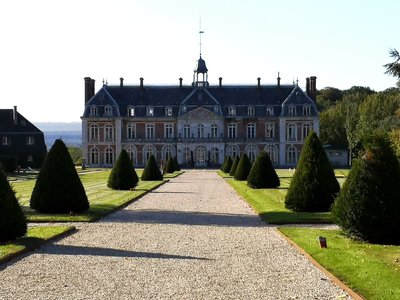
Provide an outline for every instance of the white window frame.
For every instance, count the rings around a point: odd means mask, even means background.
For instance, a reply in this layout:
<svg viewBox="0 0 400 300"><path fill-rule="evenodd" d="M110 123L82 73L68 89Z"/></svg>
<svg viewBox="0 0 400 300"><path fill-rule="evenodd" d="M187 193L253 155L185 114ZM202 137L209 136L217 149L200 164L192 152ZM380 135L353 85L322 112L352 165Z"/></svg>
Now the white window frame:
<svg viewBox="0 0 400 300"><path fill-rule="evenodd" d="M189 124L184 124L183 129L183 137L186 138L190 138L190 133L191 129Z"/></svg>
<svg viewBox="0 0 400 300"><path fill-rule="evenodd" d="M236 107L234 106L229 106L228 109L228 116L236 116Z"/></svg>
<svg viewBox="0 0 400 300"><path fill-rule="evenodd" d="M149 139L154 139L155 137L155 124L151 123L152 124L146 124L146 138Z"/></svg>
<svg viewBox="0 0 400 300"><path fill-rule="evenodd" d="M309 105L304 105L303 108L303 115L306 116L310 116L311 114L311 106Z"/></svg>
<svg viewBox="0 0 400 300"><path fill-rule="evenodd" d="M174 136L173 124L164 124L164 138L173 138Z"/></svg>
<svg viewBox="0 0 400 300"><path fill-rule="evenodd" d="M127 126L127 139L135 139L136 137L136 124L134 123L129 123Z"/></svg>
<svg viewBox="0 0 400 300"><path fill-rule="evenodd" d="M247 138L256 138L256 124L254 123L251 123L247 124Z"/></svg>
<svg viewBox="0 0 400 300"><path fill-rule="evenodd" d="M307 123L303 123L302 128L302 140L304 141L310 133L312 129L312 124L309 122L305 122Z"/></svg>
<svg viewBox="0 0 400 300"><path fill-rule="evenodd" d="M95 147L93 147L90 151L90 158L89 156L90 160L90 164L93 165L99 165L100 161L99 160L99 150Z"/></svg>
<svg viewBox="0 0 400 300"><path fill-rule="evenodd" d="M273 116L274 113L273 108L272 106L268 106L266 109L266 116Z"/></svg>
<svg viewBox="0 0 400 300"><path fill-rule="evenodd" d="M288 108L288 112L289 116L295 116L296 114L296 106L294 105L290 105Z"/></svg>
<svg viewBox="0 0 400 300"><path fill-rule="evenodd" d="M269 156L271 161L273 164L277 164L278 162L278 151L276 146L274 145L266 145L265 148L265 152L268 153Z"/></svg>
<svg viewBox="0 0 400 300"><path fill-rule="evenodd" d="M89 135L90 141L98 141L99 139L99 125L95 124L90 124L89 129Z"/></svg>
<svg viewBox="0 0 400 300"><path fill-rule="evenodd" d="M98 116L98 110L97 106L94 105L90 107L90 116L93 117Z"/></svg>
<svg viewBox="0 0 400 300"><path fill-rule="evenodd" d="M258 152L257 148L255 147L257 146L251 145L249 146L248 146L246 150L249 160L253 163L255 160L257 156Z"/></svg>
<svg viewBox="0 0 400 300"><path fill-rule="evenodd" d="M135 115L135 107L131 106L130 105L127 109L128 118L129 117L134 117Z"/></svg>
<svg viewBox="0 0 400 300"><path fill-rule="evenodd" d="M111 105L107 105L105 106L104 107L104 116L112 116L113 114L113 109Z"/></svg>
<svg viewBox="0 0 400 300"><path fill-rule="evenodd" d="M114 155L114 151L111 147L107 147L105 150L104 155L104 159L105 165L112 165L114 163L115 159Z"/></svg>
<svg viewBox="0 0 400 300"><path fill-rule="evenodd" d="M173 113L172 107L166 107L165 110L165 116L170 117L174 114Z"/></svg>
<svg viewBox="0 0 400 300"><path fill-rule="evenodd" d="M255 107L253 106L248 106L247 113L248 116L255 116Z"/></svg>
<svg viewBox="0 0 400 300"><path fill-rule="evenodd" d="M197 128L198 130L198 138L204 138L205 136L205 128L204 124L198 124Z"/></svg>
<svg viewBox="0 0 400 300"><path fill-rule="evenodd" d="M104 127L104 141L114 141L114 126L111 124L106 124Z"/></svg>
<svg viewBox="0 0 400 300"><path fill-rule="evenodd" d="M275 138L275 123L271 122L267 122L266 124L265 122L265 138Z"/></svg>
<svg viewBox="0 0 400 300"><path fill-rule="evenodd" d="M286 133L286 140L289 141L297 141L297 124L293 123L289 123L287 124Z"/></svg>
<svg viewBox="0 0 400 300"><path fill-rule="evenodd" d="M286 152L286 157L288 165L289 164L296 164L297 162L297 149L293 146L289 146Z"/></svg>
<svg viewBox="0 0 400 300"><path fill-rule="evenodd" d="M212 124L211 127L211 138L217 138L218 136L218 128L217 124Z"/></svg>
<svg viewBox="0 0 400 300"><path fill-rule="evenodd" d="M237 138L237 124L235 123L232 123L228 124L228 138Z"/></svg>
<svg viewBox="0 0 400 300"><path fill-rule="evenodd" d="M146 112L147 116L154 116L154 107L152 106L147 106Z"/></svg>

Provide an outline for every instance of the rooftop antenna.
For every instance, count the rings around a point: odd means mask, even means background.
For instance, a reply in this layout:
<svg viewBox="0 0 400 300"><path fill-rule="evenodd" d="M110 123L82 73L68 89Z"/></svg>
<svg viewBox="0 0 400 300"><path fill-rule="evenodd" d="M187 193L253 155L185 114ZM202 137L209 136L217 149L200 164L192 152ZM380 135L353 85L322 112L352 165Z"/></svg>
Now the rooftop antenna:
<svg viewBox="0 0 400 300"><path fill-rule="evenodd" d="M201 16L200 18L200 26L199 26L200 28L199 32L200 44L199 42L200 50L200 56L201 58L202 50L202 42L201 35L205 32L201 30Z"/></svg>

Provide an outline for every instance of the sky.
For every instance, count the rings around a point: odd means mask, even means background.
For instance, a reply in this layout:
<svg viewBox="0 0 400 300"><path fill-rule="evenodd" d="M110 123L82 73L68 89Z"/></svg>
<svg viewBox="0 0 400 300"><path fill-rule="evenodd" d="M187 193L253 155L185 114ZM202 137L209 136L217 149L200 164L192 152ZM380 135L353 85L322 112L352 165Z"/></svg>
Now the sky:
<svg viewBox="0 0 400 300"><path fill-rule="evenodd" d="M367 1L357 0L336 0L332 1L316 0L245 0L111 0L15 0L0 2L0 108L11 108L16 105L20 113L33 122L79 122L84 109L84 77L90 77L96 80L96 91L101 88L103 79L110 85L119 84L119 78L123 76L125 84L139 84L139 78L144 77L144 84L169 85L179 85L179 78L183 77L183 84L191 84L195 65L199 55L199 33L201 19L202 41L202 56L207 65L210 85L218 84L218 78L223 77L223 84L256 84L259 76L262 84L275 84L279 71L282 84L289 84L298 79L300 87L305 88L305 77L317 76L317 88L332 87L347 89L353 86L367 86L377 91L395 86L397 79L385 74L384 64L393 61L389 56L389 49L394 48L400 50L400 41L397 22L400 9L400 1L394 0Z"/></svg>

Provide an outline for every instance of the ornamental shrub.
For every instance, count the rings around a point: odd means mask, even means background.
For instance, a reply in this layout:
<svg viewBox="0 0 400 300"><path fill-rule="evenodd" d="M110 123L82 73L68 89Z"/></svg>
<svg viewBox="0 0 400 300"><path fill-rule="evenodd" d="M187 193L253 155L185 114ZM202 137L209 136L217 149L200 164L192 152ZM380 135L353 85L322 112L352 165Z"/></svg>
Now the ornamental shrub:
<svg viewBox="0 0 400 300"><path fill-rule="evenodd" d="M329 211L335 197L339 191L340 187L336 179L334 172L316 132L311 132L305 141L301 155L285 199L285 206L296 211Z"/></svg>
<svg viewBox="0 0 400 300"><path fill-rule="evenodd" d="M231 157L229 156L228 156L225 163L223 169L221 170L225 173L229 173L230 170L232 166L233 162Z"/></svg>
<svg viewBox="0 0 400 300"><path fill-rule="evenodd" d="M234 176L235 173L239 162L239 157L236 155L230 170L229 173L230 176Z"/></svg>
<svg viewBox="0 0 400 300"><path fill-rule="evenodd" d="M113 167L109 176L107 186L110 188L117 190L129 190L135 187L138 183L139 179L133 165L133 163L125 149L123 149L120 153Z"/></svg>
<svg viewBox="0 0 400 300"><path fill-rule="evenodd" d="M150 156L144 169L142 174L141 179L143 181L150 181L161 180L163 179L163 175L162 175L155 159L154 155L150 155Z"/></svg>
<svg viewBox="0 0 400 300"><path fill-rule="evenodd" d="M344 232L350 236L374 243L393 244L400 244L400 232L399 228L400 210L400 168L399 163L392 148L387 134L376 133L373 135L367 136L363 142L365 149L358 158L354 160L349 175L332 207L332 215L337 224L341 226Z"/></svg>
<svg viewBox="0 0 400 300"><path fill-rule="evenodd" d="M61 139L57 139L54 143L47 155L38 175L32 194L30 201L30 207L42 213L67 213L74 212L79 213L89 209L89 203L83 186L79 177L67 148Z"/></svg>
<svg viewBox="0 0 400 300"><path fill-rule="evenodd" d="M175 164L172 156L169 156L169 157L166 164L164 168L164 173L174 173L175 169Z"/></svg>
<svg viewBox="0 0 400 300"><path fill-rule="evenodd" d="M247 178L250 172L252 166L250 161L246 153L243 153L240 159L236 170L234 175L234 179L239 180L247 180Z"/></svg>
<svg viewBox="0 0 400 300"><path fill-rule="evenodd" d="M223 171L225 164L227 160L228 156L225 156L224 160L220 168L221 171Z"/></svg>
<svg viewBox="0 0 400 300"><path fill-rule="evenodd" d="M19 204L14 192L9 184L5 175L1 170L0 172L0 242L2 242L15 239L15 238L23 236L27 230L27 226L25 217Z"/></svg>
<svg viewBox="0 0 400 300"><path fill-rule="evenodd" d="M254 189L265 188L277 188L280 184L280 180L273 167L269 155L265 152L261 152L257 157L253 165L247 178L247 185Z"/></svg>
<svg viewBox="0 0 400 300"><path fill-rule="evenodd" d="M174 161L174 167L175 171L181 171L181 169L178 163L176 155L173 159Z"/></svg>

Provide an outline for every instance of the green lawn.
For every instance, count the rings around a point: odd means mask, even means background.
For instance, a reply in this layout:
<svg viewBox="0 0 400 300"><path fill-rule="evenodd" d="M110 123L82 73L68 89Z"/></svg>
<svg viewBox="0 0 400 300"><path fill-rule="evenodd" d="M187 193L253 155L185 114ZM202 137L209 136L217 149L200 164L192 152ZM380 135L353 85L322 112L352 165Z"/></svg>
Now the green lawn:
<svg viewBox="0 0 400 300"><path fill-rule="evenodd" d="M27 217L28 221L33 222L47 222L52 221L59 222L82 221L93 221L123 206L147 192L157 187L166 181L140 181L134 191L123 191L113 190L107 187L107 179L111 170L103 170L90 173L83 173L79 175L85 188L90 204L90 208L87 212L73 216L66 214L40 214L30 208L29 203L30 197L35 183L35 179L30 179L13 182L11 184L16 192L16 195ZM166 179L179 175L182 172L176 172L165 176ZM142 170L137 170L138 176L140 177Z"/></svg>
<svg viewBox="0 0 400 300"><path fill-rule="evenodd" d="M43 244L49 240L59 236L68 232L75 228L71 226L38 226L27 229L29 230L26 235L13 241L8 242L4 243L0 243L0 262L3 262L17 255L36 248Z"/></svg>
<svg viewBox="0 0 400 300"><path fill-rule="evenodd" d="M340 231L332 230L325 230L305 228L279 228L279 230L307 252L319 263L341 280L352 289L367 299L400 299L400 246L395 246L373 245L352 240L344 236ZM328 249L321 249L317 240L318 236L323 236L327 238Z"/></svg>
<svg viewBox="0 0 400 300"><path fill-rule="evenodd" d="M276 169L277 173L280 179L281 185L278 189L253 189L247 186L247 181L237 181L227 174L218 170L218 174L226 179L229 184L254 208L265 221L271 224L305 223L332 223L331 214L328 212L295 212L285 208L284 202L286 193L295 170L285 169ZM342 185L348 173L348 170L337 170L336 173L337 178L340 184Z"/></svg>

